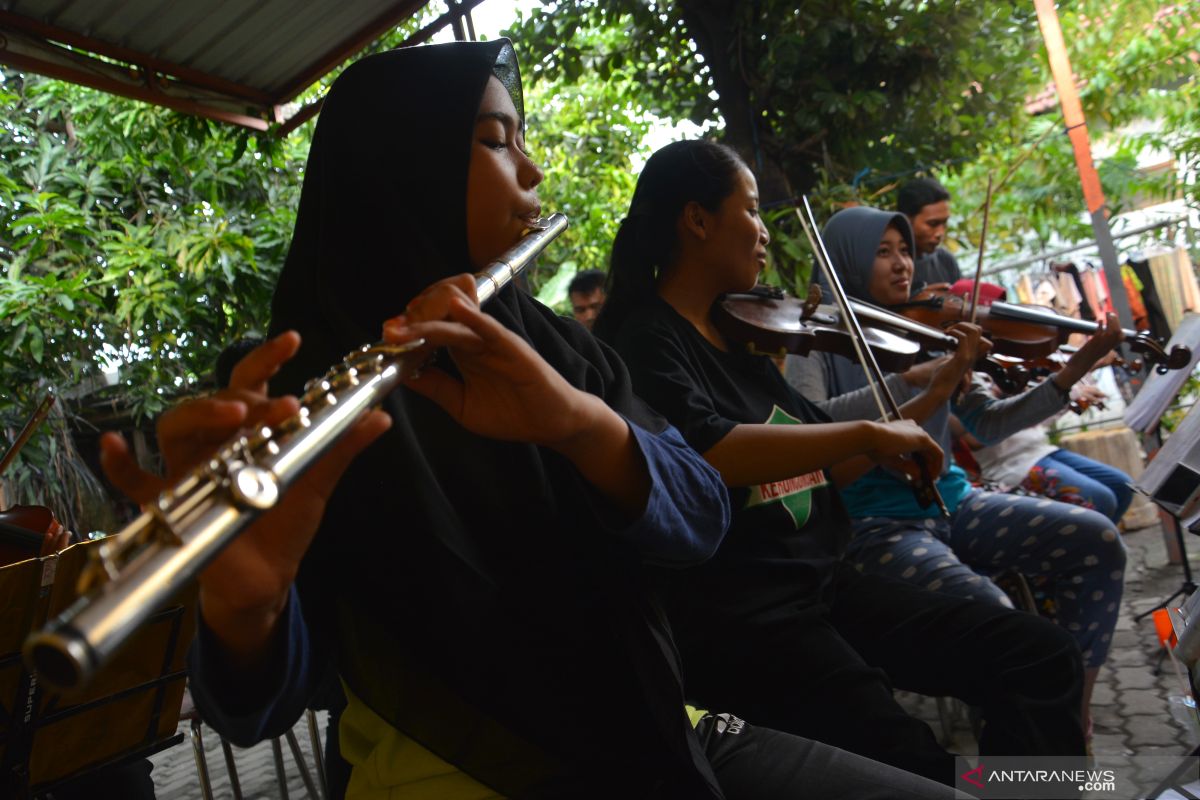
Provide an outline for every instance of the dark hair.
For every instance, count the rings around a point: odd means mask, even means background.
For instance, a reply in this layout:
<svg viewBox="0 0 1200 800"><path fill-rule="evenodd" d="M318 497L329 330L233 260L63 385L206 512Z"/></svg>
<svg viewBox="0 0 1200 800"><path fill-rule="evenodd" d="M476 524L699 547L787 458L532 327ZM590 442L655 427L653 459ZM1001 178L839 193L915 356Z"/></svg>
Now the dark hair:
<svg viewBox="0 0 1200 800"><path fill-rule="evenodd" d="M676 223L685 206L693 200L709 211L716 211L733 190L738 171L746 167L740 157L729 147L706 140L686 140L672 143L656 151L647 162L638 180L628 213L622 221L612 246L606 303L593 327L596 335L611 342L625 319L633 309L656 296L658 271L670 264L677 250Z"/></svg>
<svg viewBox="0 0 1200 800"><path fill-rule="evenodd" d="M897 199L897 210L909 217L915 217L925 206L950 199L950 194L938 181L932 178L917 178L907 182L899 188Z"/></svg>
<svg viewBox="0 0 1200 800"><path fill-rule="evenodd" d="M598 289L603 289L607 279L606 273L598 269L589 269L578 273L573 277L568 286L568 295L576 293L588 296Z"/></svg>

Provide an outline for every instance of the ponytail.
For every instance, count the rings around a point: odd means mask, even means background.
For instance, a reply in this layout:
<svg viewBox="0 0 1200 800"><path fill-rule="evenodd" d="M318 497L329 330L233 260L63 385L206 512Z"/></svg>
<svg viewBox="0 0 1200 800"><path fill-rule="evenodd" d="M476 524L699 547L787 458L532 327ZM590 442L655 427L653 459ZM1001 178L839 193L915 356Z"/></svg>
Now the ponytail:
<svg viewBox="0 0 1200 800"><path fill-rule="evenodd" d="M672 143L655 152L647 162L638 180L628 214L622 221L612 246L605 304L594 326L595 335L612 344L624 322L635 309L648 303L656 296L658 275L673 261L678 246L676 223L685 206L694 201L714 213L733 189L736 176L744 164L734 151L723 145L704 140L690 140Z"/></svg>

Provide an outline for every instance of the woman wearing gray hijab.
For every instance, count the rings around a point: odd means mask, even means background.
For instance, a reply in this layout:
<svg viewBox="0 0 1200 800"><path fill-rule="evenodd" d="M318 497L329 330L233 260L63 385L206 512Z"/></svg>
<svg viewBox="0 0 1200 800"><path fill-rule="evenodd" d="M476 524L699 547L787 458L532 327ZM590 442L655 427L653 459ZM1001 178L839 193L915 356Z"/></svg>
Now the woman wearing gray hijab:
<svg viewBox="0 0 1200 800"><path fill-rule="evenodd" d="M1114 525L1098 512L1043 499L973 490L962 469L948 456L936 484L950 511L949 519L940 518L937 507L920 507L906 481L895 472L879 466L841 490L853 523L853 536L846 555L861 571L897 578L934 591L1010 605L1008 598L988 577L1013 566L1026 575L1050 578L1059 623L1075 636L1085 659L1083 717L1086 731L1090 732L1089 701L1096 676L1111 646L1123 585L1125 548ZM998 400L983 382L970 380L969 373L979 351L980 329L962 322L948 331L961 341L956 353L886 380L908 418L918 421L950 455L950 415L956 416L974 437L991 444L1057 414L1068 404L1070 387L1121 340L1120 328L1110 319L1107 327L1090 339L1054 377L1016 396ZM914 241L905 215L857 206L836 213L822 232L834 266L849 297L888 307L908 300L912 286ZM810 359L789 359L788 377L793 386L837 420L877 418L863 368L848 359L823 353Z"/></svg>

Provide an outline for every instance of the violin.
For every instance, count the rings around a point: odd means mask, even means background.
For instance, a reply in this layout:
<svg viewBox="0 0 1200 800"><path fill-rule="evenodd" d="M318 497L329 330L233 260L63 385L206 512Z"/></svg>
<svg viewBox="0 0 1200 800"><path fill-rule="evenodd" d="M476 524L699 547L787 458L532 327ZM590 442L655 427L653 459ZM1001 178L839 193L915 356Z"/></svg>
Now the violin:
<svg viewBox="0 0 1200 800"><path fill-rule="evenodd" d="M1061 345L1054 352L1045 357L1024 360L1008 357L998 357L1005 361L1020 365L1024 368L1030 370L1033 377L1049 376L1059 371L1079 348L1071 345ZM1110 353L1094 366L1098 368L1104 366L1111 366L1123 369L1131 373L1141 372L1144 367L1143 361L1138 357L1129 362L1115 353Z"/></svg>
<svg viewBox="0 0 1200 800"><path fill-rule="evenodd" d="M15 505L0 512L0 566L46 555L65 547L69 540L69 532L49 508L43 506ZM27 421L13 443L0 459L0 475L9 466L40 424L44 421L55 401L55 396L51 391Z"/></svg>
<svg viewBox="0 0 1200 800"><path fill-rule="evenodd" d="M822 304L821 288L813 283L807 300L794 299L776 286L758 285L749 293L729 293L719 299L711 313L718 330L730 341L745 345L751 352L774 357L789 354L807 356L813 351L834 353L858 361L850 340L835 306ZM925 351L955 351L958 340L939 329L871 304L848 298L851 308L864 325L864 333L881 369L901 374L915 365ZM988 356L980 357L973 368L988 375L1008 394L1020 391L1031 377L1030 368L1019 359Z"/></svg>
<svg viewBox="0 0 1200 800"><path fill-rule="evenodd" d="M1076 332L1093 335L1100 329L1097 323L1065 316L1043 307L996 301L976 308L976 321L993 342L997 353L1028 360L1047 357L1064 344L1070 333ZM932 327L943 328L961 321L969 321L970 305L961 297L942 290L924 290L905 303L891 307L898 313ZM1185 346L1175 345L1169 352L1149 332L1123 330L1127 344L1156 366L1158 372L1188 368L1191 363L1191 350Z"/></svg>
<svg viewBox="0 0 1200 800"><path fill-rule="evenodd" d="M746 293L728 293L717 300L711 312L713 321L719 332L729 340L744 345L755 354L777 356L789 354L807 356L813 352L831 352L857 361L851 337L833 307L820 304L822 290L814 284L806 301L791 297L778 287L760 285ZM892 372L902 372L912 367L922 350L918 343L885 330L865 328L864 333L871 350L882 368ZM954 340L939 331L933 331L939 336Z"/></svg>
<svg viewBox="0 0 1200 800"><path fill-rule="evenodd" d="M1062 368L1078 348L1070 345L1062 345L1053 353L1043 358L1026 360L1000 355L994 356L995 360L1010 370L1023 372L1026 376L1026 380L1051 377ZM1139 373L1144 369L1144 364L1141 359L1126 360L1114 352L1105 356L1095 367L1108 366L1122 369L1130 373ZM1090 408L1106 410L1104 400L1078 396L1073 391L1067 409L1080 415ZM1085 376L1077 385L1082 386L1095 386L1094 382ZM1013 393L1009 387L1000 385L1001 390L1007 393Z"/></svg>

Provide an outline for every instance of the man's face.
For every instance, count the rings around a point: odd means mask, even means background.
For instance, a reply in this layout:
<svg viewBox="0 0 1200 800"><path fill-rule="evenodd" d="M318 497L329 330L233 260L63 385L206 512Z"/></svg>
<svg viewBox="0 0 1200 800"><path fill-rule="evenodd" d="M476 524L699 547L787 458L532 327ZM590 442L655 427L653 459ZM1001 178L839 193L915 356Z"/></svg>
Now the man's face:
<svg viewBox="0 0 1200 800"><path fill-rule="evenodd" d="M569 297L572 307L574 318L590 330L606 299L605 293L602 288L596 288L590 293L570 292Z"/></svg>
<svg viewBox="0 0 1200 800"><path fill-rule="evenodd" d="M935 251L945 238L947 223L950 215L949 202L944 200L924 206L916 216L910 218L919 255L926 255Z"/></svg>

